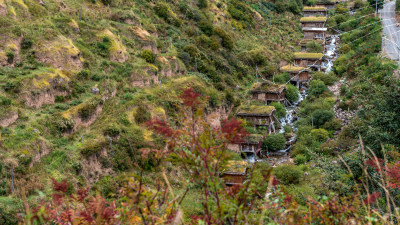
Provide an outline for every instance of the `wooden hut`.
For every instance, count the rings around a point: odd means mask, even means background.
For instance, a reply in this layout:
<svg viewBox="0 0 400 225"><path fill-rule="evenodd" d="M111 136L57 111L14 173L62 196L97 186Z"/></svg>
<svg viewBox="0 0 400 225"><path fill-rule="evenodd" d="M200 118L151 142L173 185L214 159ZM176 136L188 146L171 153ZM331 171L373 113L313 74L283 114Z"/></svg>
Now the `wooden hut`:
<svg viewBox="0 0 400 225"><path fill-rule="evenodd" d="M309 81L310 79L310 70L304 67L295 66L291 65L287 65L280 68L280 71L283 72L289 73L291 79L290 81L298 87L301 83L305 83Z"/></svg>
<svg viewBox="0 0 400 225"><path fill-rule="evenodd" d="M301 27L304 28L306 27L311 28L324 28L327 18L325 17L319 16L321 17L317 17L311 16L313 17L303 17L300 19Z"/></svg>
<svg viewBox="0 0 400 225"><path fill-rule="evenodd" d="M236 114L237 117L244 119L253 124L254 124L255 128L262 128L266 129L268 133L270 133L275 132L274 119L274 112L276 111L275 107L262 105L261 106L255 105L251 105L247 106L242 106Z"/></svg>
<svg viewBox="0 0 400 225"><path fill-rule="evenodd" d="M261 83L259 82L254 84L251 90L250 91L250 95L251 93L253 99L265 101L266 103L273 102L284 102L285 100L285 96L286 86L284 85L279 85L275 84L270 81L266 81Z"/></svg>
<svg viewBox="0 0 400 225"><path fill-rule="evenodd" d="M304 39L309 39L320 40L325 41L327 30L327 28L314 28L304 27L303 30L304 35Z"/></svg>
<svg viewBox="0 0 400 225"><path fill-rule="evenodd" d="M321 70L323 54L321 53L311 53L301 52L298 52L294 53L294 62L296 66L300 67L304 67L309 68L313 70L319 71Z"/></svg>
<svg viewBox="0 0 400 225"><path fill-rule="evenodd" d="M332 0L319 0L321 1L317 1L317 4L316 2L315 6L320 7L324 7L328 10L330 10L334 8L336 3L336 1Z"/></svg>
<svg viewBox="0 0 400 225"><path fill-rule="evenodd" d="M247 161L235 161L233 160L228 162L224 169L219 173L220 177L224 180L224 182L227 186L242 185L246 179L248 163Z"/></svg>
<svg viewBox="0 0 400 225"><path fill-rule="evenodd" d="M327 15L327 11L326 7L304 7L303 10L303 16L306 17L317 17L321 16L326 17Z"/></svg>
<svg viewBox="0 0 400 225"><path fill-rule="evenodd" d="M321 45L323 49L322 50L323 53L325 49L325 40L321 39L301 39L299 43L299 44L301 47L301 52L307 52L307 44L312 41L315 41L316 43Z"/></svg>
<svg viewBox="0 0 400 225"><path fill-rule="evenodd" d="M260 147L263 140L263 136L261 135L256 134L252 134L248 136L241 141L234 143L229 144L228 147L231 150L238 153L243 153L248 154L246 153L256 154L257 151L259 147Z"/></svg>

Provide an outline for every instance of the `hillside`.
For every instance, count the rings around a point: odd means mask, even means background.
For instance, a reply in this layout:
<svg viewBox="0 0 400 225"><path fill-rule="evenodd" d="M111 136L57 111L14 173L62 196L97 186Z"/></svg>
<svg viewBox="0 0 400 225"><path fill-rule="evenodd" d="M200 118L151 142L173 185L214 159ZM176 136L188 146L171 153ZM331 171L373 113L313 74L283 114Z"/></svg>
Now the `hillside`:
<svg viewBox="0 0 400 225"><path fill-rule="evenodd" d="M318 224L395 224L400 221L398 206L400 181L399 177L397 91L400 86L394 75L398 65L380 55L382 23L374 15L373 3L361 1L261 0L161 0L0 0L0 224Z"/></svg>
<svg viewBox="0 0 400 225"><path fill-rule="evenodd" d="M60 180L66 178L78 186L95 185L111 178L116 179L121 172L137 171L137 162L141 157L140 149L161 146L161 142L143 124L155 116L173 121L176 116L177 96L182 88L190 86L208 97L208 109L210 114L215 113L219 116L228 115L233 108L239 105L245 89L255 80L256 75L269 77L278 72L279 65L290 58L290 47L295 46L300 37L296 16L286 10L289 6L282 3L279 9L272 2L201 1L197 4L184 1L65 1L5 0L0 2L1 25L0 60L1 111L0 116L2 151L1 150L2 178L7 182L4 195L17 200L23 193L29 196L40 190L47 192L51 185L50 177ZM145 166L151 170L155 162L149 159ZM10 190L12 181L15 189Z"/></svg>

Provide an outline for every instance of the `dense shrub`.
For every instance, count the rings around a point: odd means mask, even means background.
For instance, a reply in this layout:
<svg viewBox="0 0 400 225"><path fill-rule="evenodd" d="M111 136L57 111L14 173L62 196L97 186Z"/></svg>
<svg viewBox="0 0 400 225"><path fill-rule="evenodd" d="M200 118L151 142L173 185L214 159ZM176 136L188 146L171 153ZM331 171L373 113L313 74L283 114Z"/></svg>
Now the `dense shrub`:
<svg viewBox="0 0 400 225"><path fill-rule="evenodd" d="M244 3L242 1L236 0L232 0L230 4L228 6L228 11L234 19L245 22L248 25L253 25L253 13L251 9Z"/></svg>
<svg viewBox="0 0 400 225"><path fill-rule="evenodd" d="M327 122L333 119L335 115L333 111L329 110L315 110L311 115L311 121L310 121L313 125L313 126L318 128L325 124Z"/></svg>
<svg viewBox="0 0 400 225"><path fill-rule="evenodd" d="M155 63L156 57L155 53L152 52L152 51L145 49L147 50L144 50L142 51L140 56L144 59L147 61L145 62L151 63L153 63L151 64Z"/></svg>
<svg viewBox="0 0 400 225"><path fill-rule="evenodd" d="M191 44L187 45L182 49L186 52L192 57L194 57L199 54L200 51L199 50L194 44Z"/></svg>
<svg viewBox="0 0 400 225"><path fill-rule="evenodd" d="M287 73L280 73L282 74L278 74L274 76L273 75L273 80L275 83L286 84L291 78L289 74Z"/></svg>
<svg viewBox="0 0 400 225"><path fill-rule="evenodd" d="M21 45L21 49L26 50L32 47L33 43L32 40L24 38L23 39Z"/></svg>
<svg viewBox="0 0 400 225"><path fill-rule="evenodd" d="M225 48L229 50L232 50L234 46L234 42L232 37L224 30L223 29L218 27L214 29L214 33L220 37L221 39L221 45Z"/></svg>
<svg viewBox="0 0 400 225"><path fill-rule="evenodd" d="M115 137L119 135L121 131L120 130L120 129L117 124L113 124L109 125L104 131L104 134L111 137Z"/></svg>
<svg viewBox="0 0 400 225"><path fill-rule="evenodd" d="M263 143L263 149L273 151L277 151L282 149L285 147L286 141L285 136L284 138L283 134L269 134L265 139Z"/></svg>
<svg viewBox="0 0 400 225"><path fill-rule="evenodd" d="M110 5L112 4L112 0L101 0L101 2L105 5L111 6Z"/></svg>
<svg viewBox="0 0 400 225"><path fill-rule="evenodd" d="M84 70L80 71L77 75L78 79L87 79L90 75L90 71L88 70Z"/></svg>
<svg viewBox="0 0 400 225"><path fill-rule="evenodd" d="M174 25L176 26L180 26L181 22L179 18L176 18L176 17L169 7L165 4L161 2L157 2L154 8L158 16L162 18L169 23Z"/></svg>
<svg viewBox="0 0 400 225"><path fill-rule="evenodd" d="M59 132L66 132L72 130L74 127L75 123L73 119L68 119L59 116L54 120L54 124L56 128Z"/></svg>
<svg viewBox="0 0 400 225"><path fill-rule="evenodd" d="M302 154L298 154L294 159L294 161L296 165L300 165L305 163L307 162L307 158L306 156Z"/></svg>
<svg viewBox="0 0 400 225"><path fill-rule="evenodd" d="M328 91L328 89L323 81L319 80L313 80L310 82L309 95L314 97L318 97L324 93L324 92Z"/></svg>
<svg viewBox="0 0 400 225"><path fill-rule="evenodd" d="M141 105L136 109L135 118L135 122L139 124L149 121L151 116L150 112L142 105Z"/></svg>
<svg viewBox="0 0 400 225"><path fill-rule="evenodd" d="M106 57L104 56L108 56L109 52L109 48L110 49L112 44L110 38L106 37L104 37L102 41L103 42L97 42L97 51L100 55Z"/></svg>
<svg viewBox="0 0 400 225"><path fill-rule="evenodd" d="M292 103L295 102L299 100L299 90L294 86L290 84L288 86L287 84L287 89L285 93L285 96L288 101Z"/></svg>
<svg viewBox="0 0 400 225"><path fill-rule="evenodd" d="M322 81L327 85L332 85L338 80L334 73L315 72L313 75L313 79L317 80L321 80Z"/></svg>
<svg viewBox="0 0 400 225"><path fill-rule="evenodd" d="M297 184L299 183L303 173L300 169L300 168L294 165L281 165L279 166L275 167L273 171L277 179L281 182L285 184Z"/></svg>
<svg viewBox="0 0 400 225"><path fill-rule="evenodd" d="M89 102L84 103L84 105L78 109L78 113L80 117L84 120L90 118L95 112L99 104L102 104L102 100L98 98L95 98L88 101Z"/></svg>
<svg viewBox="0 0 400 225"><path fill-rule="evenodd" d="M199 0L198 3L199 8L207 8L208 6L208 0Z"/></svg>
<svg viewBox="0 0 400 225"><path fill-rule="evenodd" d="M0 105L3 106L7 106L11 105L12 101L12 100L6 97L0 96Z"/></svg>
<svg viewBox="0 0 400 225"><path fill-rule="evenodd" d="M276 118L281 119L279 118L284 118L286 115L286 110L285 106L281 103L277 102L273 102L268 105L273 106L274 106L276 110L274 114Z"/></svg>
<svg viewBox="0 0 400 225"><path fill-rule="evenodd" d="M312 135L314 139L320 142L325 142L329 137L329 133L325 129L321 129L322 128L318 129L314 129L311 131L311 135Z"/></svg>
<svg viewBox="0 0 400 225"><path fill-rule="evenodd" d="M342 121L339 119L334 119L332 120L327 122L321 127L324 129L330 131L336 131L341 129L342 127Z"/></svg>
<svg viewBox="0 0 400 225"><path fill-rule="evenodd" d="M202 31L207 35L209 36L213 34L214 30L212 22L207 19L205 19L201 20L198 24L198 26L200 29Z"/></svg>
<svg viewBox="0 0 400 225"><path fill-rule="evenodd" d="M319 53L322 52L322 45L318 44L316 41L312 41L310 42L309 42L306 44L307 52Z"/></svg>

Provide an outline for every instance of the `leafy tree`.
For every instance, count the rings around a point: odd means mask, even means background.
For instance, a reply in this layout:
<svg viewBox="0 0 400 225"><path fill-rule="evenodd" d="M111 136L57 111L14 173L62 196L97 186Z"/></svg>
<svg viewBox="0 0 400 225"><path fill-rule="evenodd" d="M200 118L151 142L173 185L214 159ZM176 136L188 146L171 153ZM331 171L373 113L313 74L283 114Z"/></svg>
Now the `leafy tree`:
<svg viewBox="0 0 400 225"><path fill-rule="evenodd" d="M265 139L263 143L263 149L273 151L277 151L282 149L285 147L286 141L285 136L284 138L283 134L269 134Z"/></svg>
<svg viewBox="0 0 400 225"><path fill-rule="evenodd" d="M274 115L278 118L284 118L286 115L286 110L285 106L281 103L277 102L273 102L268 105L273 106L274 106L276 110L275 114Z"/></svg>
<svg viewBox="0 0 400 225"><path fill-rule="evenodd" d="M315 41L311 41L306 44L307 52L318 53L322 52L322 45L318 43Z"/></svg>
<svg viewBox="0 0 400 225"><path fill-rule="evenodd" d="M300 178L302 177L303 173L300 169L300 168L294 165L279 165L281 166L277 166L274 170L274 173L278 180L285 184L296 184L300 182Z"/></svg>
<svg viewBox="0 0 400 225"><path fill-rule="evenodd" d="M287 89L285 93L285 96L288 101L292 103L295 102L299 100L299 90L294 86L290 84L288 86L287 84Z"/></svg>
<svg viewBox="0 0 400 225"><path fill-rule="evenodd" d="M328 89L323 81L319 80L313 80L310 82L309 95L314 97L318 97L324 93L324 92L328 91Z"/></svg>
<svg viewBox="0 0 400 225"><path fill-rule="evenodd" d="M311 115L311 121L310 121L314 126L318 128L323 125L327 122L334 118L334 112L330 110L315 110Z"/></svg>
<svg viewBox="0 0 400 225"><path fill-rule="evenodd" d="M384 0L368 0L368 4L369 3L371 7L375 9L376 8L376 4L378 9L382 9L383 8Z"/></svg>

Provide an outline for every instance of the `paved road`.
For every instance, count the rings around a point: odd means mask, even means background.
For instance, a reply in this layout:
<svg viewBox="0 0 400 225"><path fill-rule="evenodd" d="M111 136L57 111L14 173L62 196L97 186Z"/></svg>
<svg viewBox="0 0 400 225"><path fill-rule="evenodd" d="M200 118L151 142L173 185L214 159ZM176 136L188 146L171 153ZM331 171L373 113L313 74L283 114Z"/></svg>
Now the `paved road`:
<svg viewBox="0 0 400 225"><path fill-rule="evenodd" d="M383 26L383 53L393 60L399 60L399 56L400 52L398 46L400 46L400 27L396 27L395 10L395 1L391 1L384 4L384 8L379 11L379 14L382 20Z"/></svg>

